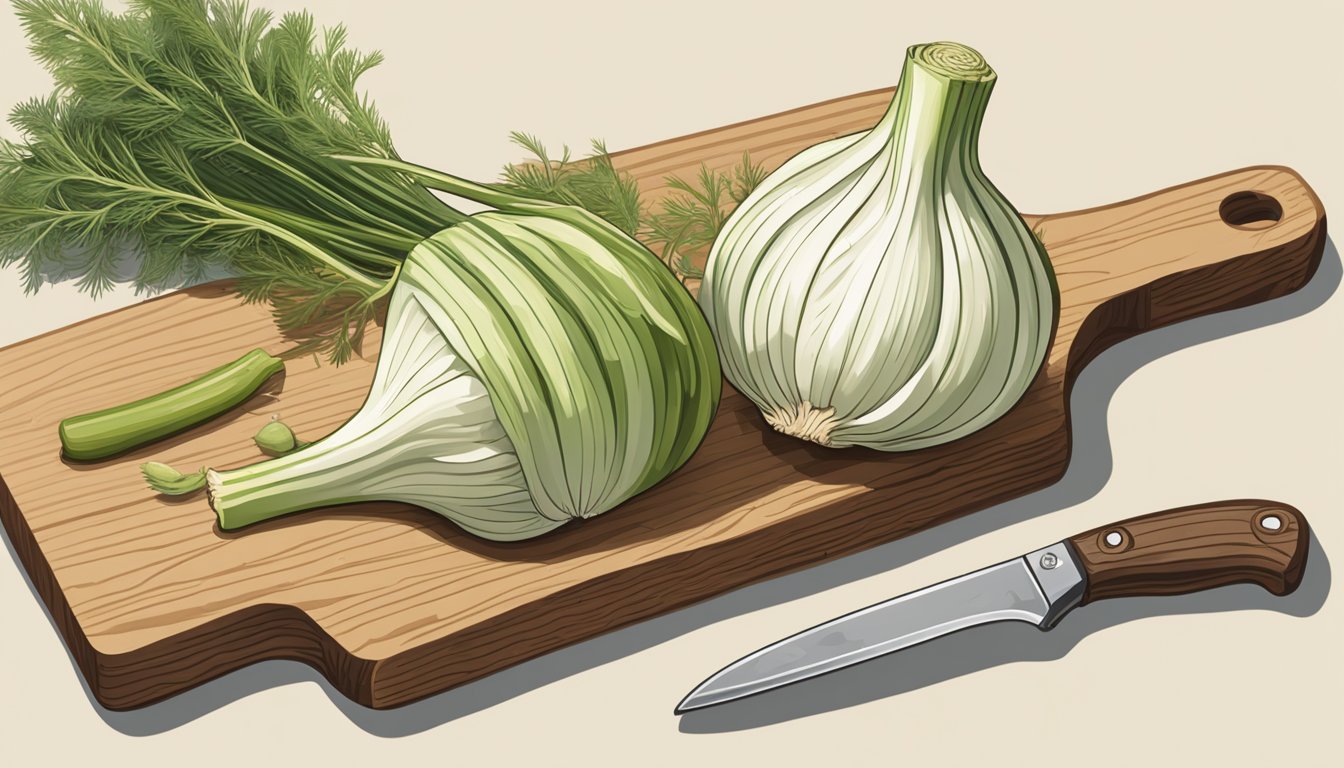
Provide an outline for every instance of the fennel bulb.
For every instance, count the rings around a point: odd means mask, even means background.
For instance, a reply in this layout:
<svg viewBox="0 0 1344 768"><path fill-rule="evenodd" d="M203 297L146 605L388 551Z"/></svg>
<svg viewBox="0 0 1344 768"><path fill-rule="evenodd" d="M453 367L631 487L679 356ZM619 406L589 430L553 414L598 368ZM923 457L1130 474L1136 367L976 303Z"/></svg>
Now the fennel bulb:
<svg viewBox="0 0 1344 768"><path fill-rule="evenodd" d="M491 201L508 210L481 213L425 239L410 252L391 293L383 343L369 395L358 412L331 435L281 457L239 469L207 471L208 494L222 529L232 529L304 509L358 501L399 501L426 508L489 540L519 540L543 533L574 519L600 514L662 479L687 460L707 430L720 395L721 377L707 325L692 299L652 254L607 223L577 208L524 201L493 191ZM461 181L435 174L438 185L462 192Z"/></svg>
<svg viewBox="0 0 1344 768"><path fill-rule="evenodd" d="M977 52L954 42L911 46L893 102L873 130L824 142L801 152L768 177L731 216L710 252L699 299L715 335L726 377L761 409L767 421L779 431L827 446L863 445L888 452L939 445L978 430L1006 412L1026 390L1048 351L1057 306L1057 292L1047 254L1015 210L982 173L976 148L983 115L996 75Z"/></svg>

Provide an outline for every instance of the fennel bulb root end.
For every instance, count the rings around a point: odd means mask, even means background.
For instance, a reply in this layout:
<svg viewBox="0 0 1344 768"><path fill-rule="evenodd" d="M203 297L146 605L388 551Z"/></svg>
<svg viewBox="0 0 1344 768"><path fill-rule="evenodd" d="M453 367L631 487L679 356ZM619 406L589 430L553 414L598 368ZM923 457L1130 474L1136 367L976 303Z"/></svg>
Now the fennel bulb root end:
<svg viewBox="0 0 1344 768"><path fill-rule="evenodd" d="M819 444L826 447L832 447L831 435L839 420L835 416L836 411L835 407L818 408L805 399L800 405L790 405L764 411L764 417L771 426L781 433Z"/></svg>

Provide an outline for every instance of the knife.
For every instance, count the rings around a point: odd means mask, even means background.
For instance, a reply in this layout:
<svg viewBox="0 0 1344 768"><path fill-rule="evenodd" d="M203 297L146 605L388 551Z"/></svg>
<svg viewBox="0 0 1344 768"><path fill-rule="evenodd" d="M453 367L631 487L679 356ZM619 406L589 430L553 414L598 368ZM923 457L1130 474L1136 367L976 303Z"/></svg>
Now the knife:
<svg viewBox="0 0 1344 768"><path fill-rule="evenodd" d="M1236 583L1256 583L1277 596L1291 593L1300 583L1308 549L1308 525L1300 511L1270 500L1237 500L1190 506L1138 517L1083 533L1026 555L930 586L836 618L756 651L722 669L693 690L674 710L678 714L739 699L834 671L971 627L998 621L1024 621L1048 631L1073 608L1104 598L1183 594Z"/></svg>

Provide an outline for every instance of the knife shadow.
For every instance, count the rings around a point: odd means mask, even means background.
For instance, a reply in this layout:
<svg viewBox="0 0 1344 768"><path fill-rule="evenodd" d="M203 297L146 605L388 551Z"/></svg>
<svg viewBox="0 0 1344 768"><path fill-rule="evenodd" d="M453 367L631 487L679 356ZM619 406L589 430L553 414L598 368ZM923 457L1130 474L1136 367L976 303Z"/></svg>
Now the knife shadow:
<svg viewBox="0 0 1344 768"><path fill-rule="evenodd" d="M905 693L961 676L1009 663L1050 661L1062 658L1086 636L1136 619L1229 611L1266 610L1305 618L1320 610L1330 590L1331 566L1314 533L1310 537L1306 571L1301 586L1289 597L1277 597L1255 585L1243 584L1186 595L1107 600L1075 609L1054 629L1044 632L1024 622L1008 621L974 627L823 676L731 702L683 714L679 728L682 733L719 733L749 729L845 708Z"/></svg>
<svg viewBox="0 0 1344 768"><path fill-rule="evenodd" d="M238 700L269 689L299 683L316 684L351 722L370 734L386 737L411 735L472 714L536 689L726 619L797 599L881 573L996 530L1082 503L1100 492L1111 475L1112 461L1106 413L1117 386L1143 365L1184 348L1304 316L1322 305L1334 294L1344 273L1335 243L1327 239L1320 267L1311 282L1295 293L1260 304L1190 320L1135 336L1105 351L1081 372L1071 392L1072 459L1063 479L1048 488L868 550L739 589L667 614L572 645L437 695L393 710L372 710L348 699L312 668L292 660L255 663L154 705L127 711L108 710L97 702L66 648L71 667L92 707L111 728L128 735L147 736L172 730ZM1306 616L1319 609L1329 591L1330 567L1314 536L1303 584L1294 595L1279 599L1246 584L1182 597L1118 600L1081 608L1049 634L1028 626L990 625L776 692L683 715L679 726L683 732L702 733L738 730L859 704L1005 663L1060 658L1086 634L1144 616L1250 609L1271 610ZM2 526L0 537L32 595L45 609ZM669 717L675 701L666 702ZM712 672L713 660L702 672ZM699 680L687 679L687 689Z"/></svg>

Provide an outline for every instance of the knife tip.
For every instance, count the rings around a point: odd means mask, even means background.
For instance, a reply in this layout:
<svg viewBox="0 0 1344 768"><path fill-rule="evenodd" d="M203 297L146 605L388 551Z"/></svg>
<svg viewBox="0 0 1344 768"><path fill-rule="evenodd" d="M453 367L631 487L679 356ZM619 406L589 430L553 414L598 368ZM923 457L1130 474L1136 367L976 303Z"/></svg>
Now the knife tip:
<svg viewBox="0 0 1344 768"><path fill-rule="evenodd" d="M680 715L709 706L716 702L710 701L704 701L700 694L704 686L703 685L689 692L674 709L673 714Z"/></svg>
<svg viewBox="0 0 1344 768"><path fill-rule="evenodd" d="M698 708L690 704L690 701L692 694L689 694L679 702L674 708L673 712L674 716L681 715Z"/></svg>

